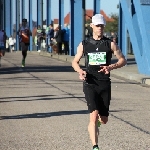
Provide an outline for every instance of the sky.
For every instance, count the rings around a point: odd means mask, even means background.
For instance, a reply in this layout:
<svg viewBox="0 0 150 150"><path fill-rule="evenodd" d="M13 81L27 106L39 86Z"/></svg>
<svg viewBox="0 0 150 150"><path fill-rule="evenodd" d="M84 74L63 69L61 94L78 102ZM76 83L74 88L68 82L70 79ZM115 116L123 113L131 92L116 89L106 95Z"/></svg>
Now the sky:
<svg viewBox="0 0 150 150"><path fill-rule="evenodd" d="M103 9L106 14L109 15L112 13L118 13L119 11L117 8L117 4L119 4L119 0L101 0L100 5L101 5L100 8ZM52 10L52 19L57 18L58 18L58 0L52 0L52 7L53 5ZM70 8L69 1L71 0L64 0L64 15L65 17L70 10ZM86 0L86 9L93 9L93 0ZM46 0L42 0L45 2L46 2ZM108 5L109 2L109 7Z"/></svg>
<svg viewBox="0 0 150 150"><path fill-rule="evenodd" d="M119 9L117 9L117 4L119 4L119 0L101 0L100 3L100 9L104 10L104 11L108 16L112 13L118 13L119 11ZM60 0L51 0L52 4L51 3L52 7L52 11L51 14L52 20L56 18L58 18L59 14L58 9L58 1ZM33 16L33 20L36 21L37 19L36 20L37 12L37 6L36 1L38 0L32 0L33 4L32 2ZM65 17L70 10L70 3L69 5L70 0L64 0L64 15ZM86 9L93 9L93 0L86 0ZM45 20L46 18L46 9L42 9L45 10L43 13L43 19ZM26 11L25 15L26 16L24 17L28 19L29 13L30 12ZM25 7L26 10L28 10L28 1L24 1L26 2ZM46 7L46 0L43 0L43 7ZM14 14L13 19L15 23L15 15ZM13 5L13 8L15 8L15 2ZM15 9L13 10L14 12L15 13ZM14 2L16 1L14 0L13 0ZM109 7L108 5L109 2Z"/></svg>

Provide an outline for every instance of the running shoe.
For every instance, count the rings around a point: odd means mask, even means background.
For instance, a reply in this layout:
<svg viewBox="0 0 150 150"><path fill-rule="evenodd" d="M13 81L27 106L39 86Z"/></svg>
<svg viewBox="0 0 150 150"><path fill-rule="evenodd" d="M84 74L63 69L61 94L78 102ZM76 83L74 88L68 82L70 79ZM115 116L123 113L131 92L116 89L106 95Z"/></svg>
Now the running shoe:
<svg viewBox="0 0 150 150"><path fill-rule="evenodd" d="M25 59L23 59L22 62L22 67L25 67Z"/></svg>
<svg viewBox="0 0 150 150"><path fill-rule="evenodd" d="M101 123L98 119L98 127L102 126L101 125Z"/></svg>

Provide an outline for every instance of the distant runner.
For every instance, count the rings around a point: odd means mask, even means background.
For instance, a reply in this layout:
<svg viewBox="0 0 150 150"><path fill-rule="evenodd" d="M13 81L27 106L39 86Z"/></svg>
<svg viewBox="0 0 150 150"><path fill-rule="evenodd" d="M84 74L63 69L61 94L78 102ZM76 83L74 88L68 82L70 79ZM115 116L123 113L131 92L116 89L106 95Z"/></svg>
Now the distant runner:
<svg viewBox="0 0 150 150"><path fill-rule="evenodd" d="M27 19L22 19L22 25L18 31L19 36L19 40L22 52L22 67L25 67L25 60L27 55L27 51L30 44L30 36L32 36L32 34L28 26L27 25Z"/></svg>

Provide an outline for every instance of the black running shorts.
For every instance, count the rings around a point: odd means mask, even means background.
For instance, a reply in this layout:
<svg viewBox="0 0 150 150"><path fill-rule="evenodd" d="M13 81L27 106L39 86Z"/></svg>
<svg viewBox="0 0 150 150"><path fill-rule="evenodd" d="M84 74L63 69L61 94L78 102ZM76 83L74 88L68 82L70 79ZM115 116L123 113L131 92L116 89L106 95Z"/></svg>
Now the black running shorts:
<svg viewBox="0 0 150 150"><path fill-rule="evenodd" d="M109 108L111 96L111 81L98 81L100 82L96 85L97 84L88 84L87 82L83 82L83 91L85 95L85 99L86 99L89 112L91 113L96 110L98 110L100 115L103 116L107 116L108 118L109 114Z"/></svg>
<svg viewBox="0 0 150 150"><path fill-rule="evenodd" d="M27 51L29 46L29 43L27 43L21 42L20 44L22 52L23 51Z"/></svg>

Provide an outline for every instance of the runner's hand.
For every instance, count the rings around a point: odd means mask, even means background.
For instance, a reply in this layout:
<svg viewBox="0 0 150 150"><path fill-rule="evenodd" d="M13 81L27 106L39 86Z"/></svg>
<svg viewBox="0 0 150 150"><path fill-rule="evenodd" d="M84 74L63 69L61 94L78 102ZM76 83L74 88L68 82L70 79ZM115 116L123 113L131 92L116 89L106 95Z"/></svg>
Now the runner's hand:
<svg viewBox="0 0 150 150"><path fill-rule="evenodd" d="M102 72L106 74L109 74L110 70L111 72L111 67L107 66L100 66L101 70L100 68L100 71L97 72Z"/></svg>
<svg viewBox="0 0 150 150"><path fill-rule="evenodd" d="M79 73L79 79L82 80L86 80L86 71L81 70Z"/></svg>

